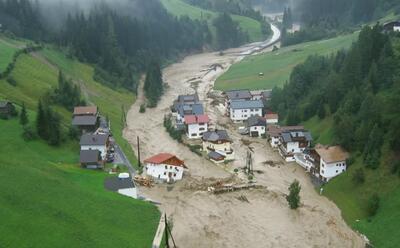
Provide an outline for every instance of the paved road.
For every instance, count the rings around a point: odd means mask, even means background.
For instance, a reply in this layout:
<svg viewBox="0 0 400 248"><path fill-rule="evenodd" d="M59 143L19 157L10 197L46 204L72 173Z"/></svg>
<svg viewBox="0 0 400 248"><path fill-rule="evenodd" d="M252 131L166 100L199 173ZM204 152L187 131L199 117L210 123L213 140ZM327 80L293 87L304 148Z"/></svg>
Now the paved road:
<svg viewBox="0 0 400 248"><path fill-rule="evenodd" d="M115 158L114 163L117 164L124 164L128 169L132 177L132 178L136 175L136 171L120 147L116 144L115 147Z"/></svg>

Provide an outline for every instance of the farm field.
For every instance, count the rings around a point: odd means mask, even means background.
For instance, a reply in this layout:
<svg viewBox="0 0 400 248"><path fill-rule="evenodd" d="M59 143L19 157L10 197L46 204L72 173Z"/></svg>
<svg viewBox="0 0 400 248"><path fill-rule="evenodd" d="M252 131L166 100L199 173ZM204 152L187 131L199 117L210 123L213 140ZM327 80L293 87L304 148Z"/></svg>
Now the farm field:
<svg viewBox="0 0 400 248"><path fill-rule="evenodd" d="M209 26L212 33L215 34L215 29L212 24L212 20L218 16L216 12L199 8L199 7L188 4L181 0L161 0L162 3L167 10L172 14L176 16L187 16L192 19L199 20L207 20ZM244 30L248 32L249 36L250 42L257 41L261 41L264 37L261 31L261 24L257 21L253 19L247 17L236 15L231 15L233 20L239 23L240 27Z"/></svg>
<svg viewBox="0 0 400 248"><path fill-rule="evenodd" d="M243 89L269 89L275 87L275 86L282 87L289 78L292 70L295 66L305 61L308 56L317 54L320 55L328 55L342 49L350 48L352 42L356 40L358 33L353 33L326 40L309 42L283 48L276 51L248 57L242 61L232 66L227 72L217 79L214 88L218 90ZM262 73L265 75L260 77L258 73Z"/></svg>

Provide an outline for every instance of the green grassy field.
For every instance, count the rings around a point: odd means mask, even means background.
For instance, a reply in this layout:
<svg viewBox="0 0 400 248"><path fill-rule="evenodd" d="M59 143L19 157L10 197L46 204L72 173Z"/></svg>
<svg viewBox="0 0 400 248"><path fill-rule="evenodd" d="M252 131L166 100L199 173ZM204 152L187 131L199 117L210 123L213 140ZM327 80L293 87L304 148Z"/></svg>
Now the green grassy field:
<svg viewBox="0 0 400 248"><path fill-rule="evenodd" d="M240 89L269 89L275 86L281 87L289 78L292 70L295 66L305 61L308 56L317 54L320 55L328 55L341 49L350 47L353 41L357 39L358 33L351 34L327 40L309 42L283 48L276 51L254 56L249 56L239 63L233 65L228 71L218 78L215 84L215 89L221 90ZM258 76L260 72L264 73L263 77Z"/></svg>
<svg viewBox="0 0 400 248"><path fill-rule="evenodd" d="M167 10L172 14L176 16L187 16L192 19L201 20L207 20L209 24L210 29L214 35L215 33L215 29L212 24L212 20L217 17L217 13L215 12L199 8L199 7L188 4L181 0L161 0L162 3ZM248 31L250 42L263 40L264 36L261 31L261 24L257 21L253 19L247 17L236 15L231 15L233 20L239 23L239 24L243 31Z"/></svg>
<svg viewBox="0 0 400 248"><path fill-rule="evenodd" d="M314 143L320 143L326 145L332 144L333 140L333 131L332 127L333 123L333 117L331 116L321 120L316 116L303 123L304 127L310 131L311 131L312 135L313 135Z"/></svg>
<svg viewBox="0 0 400 248"><path fill-rule="evenodd" d="M0 38L0 72L3 72L12 61L14 55L19 49L11 44Z"/></svg>
<svg viewBox="0 0 400 248"><path fill-rule="evenodd" d="M127 112L135 100L135 95L127 90L121 89L111 89L108 87L93 80L93 76L94 70L91 66L69 59L62 53L53 49L49 49L48 48L40 52L50 63L55 65L68 75L67 76L71 78L80 85L82 92L86 97L87 101L98 106L101 113L109 118L111 122L111 127L114 137L129 159L134 164L136 164L136 158L130 145L122 136L122 132L124 127L124 124L122 120L123 112Z"/></svg>
<svg viewBox="0 0 400 248"><path fill-rule="evenodd" d="M0 119L0 126L3 131L0 135L0 171L0 178L0 218L5 225L0 226L0 244L13 247L109 247L113 246L128 247L149 247L158 224L159 212L155 206L104 190L103 183L106 173L83 170L78 166L79 146L77 142L66 142L59 148L50 147L40 140L25 142L21 137L22 130L17 119L6 121ZM122 119L123 107L126 112L135 99L133 94L125 90L111 89L93 80L93 67L67 58L62 53L48 48L35 55L24 54L19 57L11 74L17 83L15 87L0 79L0 98L10 100L19 105L24 102L28 109L32 124L34 120L38 99L51 89L57 86L58 68L80 85L84 96L88 102L98 105L102 114L108 116L111 121L111 128L115 138L133 164L136 160L130 145L122 137L123 124ZM56 105L55 110L62 116L62 121L67 128L70 124L72 114L62 107Z"/></svg>
<svg viewBox="0 0 400 248"><path fill-rule="evenodd" d="M155 206L105 190L103 184L106 174L101 172L85 170L78 167L76 163L79 149L77 144L68 143L59 148L50 147L40 140L26 142L21 138L22 128L16 119L11 120L0 120L0 126L2 130L0 137L0 198L0 217L2 224L0 228L0 241L1 247L143 247L149 247L156 230L159 218L159 213ZM34 112L29 111L30 121L34 121Z"/></svg>

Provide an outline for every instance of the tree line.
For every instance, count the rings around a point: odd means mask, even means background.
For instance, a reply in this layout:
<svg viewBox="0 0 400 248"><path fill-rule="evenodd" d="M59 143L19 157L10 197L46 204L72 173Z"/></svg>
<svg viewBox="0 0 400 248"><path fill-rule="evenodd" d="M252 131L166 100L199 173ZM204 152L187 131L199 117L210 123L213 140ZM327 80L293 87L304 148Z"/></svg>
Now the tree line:
<svg viewBox="0 0 400 248"><path fill-rule="evenodd" d="M146 71L150 62L157 58L161 64L165 60L173 58L180 53L202 49L207 44L211 42L209 29L206 21L192 20L186 17L176 18L168 14L159 1L155 0L138 0L136 4L141 7L139 17L121 13L105 2L92 7L86 14L83 10L77 10L73 13L60 13L60 16L66 16L61 23L61 27L57 30L47 28L42 21L46 19L40 9L41 3L37 1L21 0L0 0L0 19L4 29L18 36L39 41L51 42L66 50L69 55L77 58L81 61L95 65L95 79L103 83L107 82L114 87L123 87L135 91L139 74Z"/></svg>
<svg viewBox="0 0 400 248"><path fill-rule="evenodd" d="M316 0L300 0L295 6L293 18L300 22L302 26L300 31L293 33L287 33L284 24L282 31L282 44L286 46L309 41L317 40L325 38L330 38L344 32L349 32L359 28L357 25L375 20L383 16L387 15L388 11L392 10L396 13L400 13L400 2L396 0L328 0L324 1Z"/></svg>
<svg viewBox="0 0 400 248"><path fill-rule="evenodd" d="M334 142L341 145L354 154L360 154L366 166L373 169L377 168L381 161L384 144L394 153L398 153L400 149L400 114L397 109L400 103L400 44L400 35L396 33L385 34L381 25L377 25L372 28L368 26L364 27L360 33L358 41L347 51L342 50L333 55L325 57L321 56L311 56L302 64L295 67L283 89L275 88L272 93L271 107L283 117L288 125L295 125L316 116L321 119L331 116L333 120Z"/></svg>

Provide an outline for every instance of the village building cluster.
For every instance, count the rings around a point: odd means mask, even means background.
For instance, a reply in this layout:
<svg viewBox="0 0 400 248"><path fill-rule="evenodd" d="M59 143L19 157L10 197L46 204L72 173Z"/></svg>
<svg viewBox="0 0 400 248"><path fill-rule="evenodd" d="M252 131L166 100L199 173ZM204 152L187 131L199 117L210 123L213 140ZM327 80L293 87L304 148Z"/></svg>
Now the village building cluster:
<svg viewBox="0 0 400 248"><path fill-rule="evenodd" d="M107 122L104 117L100 116L97 106L76 106L74 110L72 118L72 126L78 129L81 135L80 140L80 165L89 169L100 169L104 167L105 163L114 161L114 141Z"/></svg>

